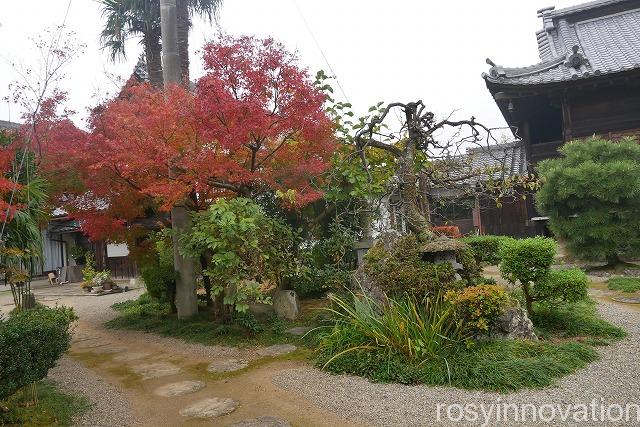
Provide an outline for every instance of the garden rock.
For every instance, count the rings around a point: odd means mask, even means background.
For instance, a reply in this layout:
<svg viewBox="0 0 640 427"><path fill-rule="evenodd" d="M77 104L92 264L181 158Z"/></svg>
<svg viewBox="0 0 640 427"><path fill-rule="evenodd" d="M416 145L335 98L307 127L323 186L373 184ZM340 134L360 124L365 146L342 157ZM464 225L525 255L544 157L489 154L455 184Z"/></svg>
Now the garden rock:
<svg viewBox="0 0 640 427"><path fill-rule="evenodd" d="M294 351L298 348L294 345L288 344L277 344L258 350L257 353L261 356L265 357L270 356L278 356L286 354Z"/></svg>
<svg viewBox="0 0 640 427"><path fill-rule="evenodd" d="M249 306L248 311L258 320L263 321L269 319L276 313L272 304L266 304L253 302L248 304Z"/></svg>
<svg viewBox="0 0 640 427"><path fill-rule="evenodd" d="M207 369L208 372L217 373L231 372L243 369L248 366L248 362L244 360L238 359L225 359L221 360L218 360L211 362Z"/></svg>
<svg viewBox="0 0 640 427"><path fill-rule="evenodd" d="M164 397L171 397L178 396L191 393L195 393L205 387L205 383L201 381L188 381L182 381L165 385L158 388L154 391L154 394Z"/></svg>
<svg viewBox="0 0 640 427"><path fill-rule="evenodd" d="M167 362L157 362L159 363L143 364L132 367L132 370L136 373L142 376L143 380L162 377L176 374L180 371L179 367Z"/></svg>
<svg viewBox="0 0 640 427"><path fill-rule="evenodd" d="M234 411L240 403L230 398L220 398L216 397L202 400L184 409L180 410L179 414L184 417L203 418L212 418L228 414Z"/></svg>
<svg viewBox="0 0 640 427"><path fill-rule="evenodd" d="M300 306L299 299L296 292L292 290L277 290L273 297L273 306L276 313L279 317L294 321L299 315L300 311Z"/></svg>
<svg viewBox="0 0 640 427"><path fill-rule="evenodd" d="M141 359L146 357L150 355L150 353L142 352L127 352L125 353L116 355L113 359L114 361L123 362L127 362Z"/></svg>
<svg viewBox="0 0 640 427"><path fill-rule="evenodd" d="M230 426L231 427L290 427L291 425L289 422L280 418L269 416L265 416L257 418L245 420L241 421Z"/></svg>
<svg viewBox="0 0 640 427"><path fill-rule="evenodd" d="M504 313L497 318L489 334L491 339L507 339L511 340L518 339L525 339L536 340L538 339L534 331L533 323L531 321L528 317L526 312L521 306L516 306L507 308Z"/></svg>

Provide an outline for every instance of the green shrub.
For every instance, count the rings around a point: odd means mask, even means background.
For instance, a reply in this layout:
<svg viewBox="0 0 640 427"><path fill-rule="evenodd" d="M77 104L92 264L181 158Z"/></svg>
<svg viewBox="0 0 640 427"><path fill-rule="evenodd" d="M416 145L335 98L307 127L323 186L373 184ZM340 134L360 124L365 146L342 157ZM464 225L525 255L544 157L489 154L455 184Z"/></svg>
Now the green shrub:
<svg viewBox="0 0 640 427"><path fill-rule="evenodd" d="M465 237L461 240L467 243L473 251L477 264L484 263L491 265L498 265L500 261L499 250L503 241L511 239L512 238L506 236L484 235L480 236Z"/></svg>
<svg viewBox="0 0 640 427"><path fill-rule="evenodd" d="M410 234L399 238L388 254L382 243L378 243L368 251L364 258L364 270L386 294L391 296L400 297L407 293L419 299L439 292L457 288L463 285L456 280L456 272L450 263L432 263L424 261L418 240L415 235Z"/></svg>
<svg viewBox="0 0 640 427"><path fill-rule="evenodd" d="M449 291L446 295L446 299L454 305L464 320L465 328L474 334L482 333L487 331L495 319L503 313L505 308L509 303L509 297L505 290L502 286L494 285L479 285L468 287L460 291Z"/></svg>
<svg viewBox="0 0 640 427"><path fill-rule="evenodd" d="M287 278L295 274L297 266L294 254L294 247L296 236L290 226L278 219L268 217L256 203L246 198L235 198L230 200L219 199L205 211L195 214L190 232L180 236L180 249L183 255L198 259L204 259L206 266L203 270L203 274L211 284L211 295L234 311L244 312L249 308L248 302L270 302L265 291L282 285ZM227 289L233 291L225 293Z"/></svg>
<svg viewBox="0 0 640 427"><path fill-rule="evenodd" d="M553 270L549 271L545 279L536 282L534 289L534 299L540 302L552 304L563 302L576 302L586 298L588 293L589 281L586 274L581 269L573 268L575 269Z"/></svg>
<svg viewBox="0 0 640 427"><path fill-rule="evenodd" d="M294 288L300 297L318 297L329 291L337 291L349 286L351 278L351 271L338 268L332 265L328 265L320 268L314 267L309 268L304 274L299 275L294 284Z"/></svg>
<svg viewBox="0 0 640 427"><path fill-rule="evenodd" d="M351 271L355 268L356 258L353 248L355 241L355 235L351 230L338 223L332 223L329 228L329 235L325 238L315 242L307 249L302 252L300 257L302 266L294 280L293 287L301 297L319 296L328 291L339 291L350 285Z"/></svg>
<svg viewBox="0 0 640 427"><path fill-rule="evenodd" d="M632 293L640 290L640 278L615 277L608 280L607 283L608 289L613 290L619 290L628 293Z"/></svg>
<svg viewBox="0 0 640 427"><path fill-rule="evenodd" d="M586 141L574 141L563 145L560 149L562 157L546 160L538 164L537 169L542 185L535 197L538 210L549 217L549 226L554 235L564 240L569 253L584 259L606 260L611 264L618 263L620 254L631 258L640 254L640 198L640 146L634 139L615 142L594 138Z"/></svg>
<svg viewBox="0 0 640 427"><path fill-rule="evenodd" d="M534 297L531 286L545 280L549 272L556 253L556 244L553 239L542 237L531 238L516 240L514 239L506 240L500 245L499 256L501 260L499 268L503 277L513 284L520 283L526 303L526 308L529 313L533 312L532 304Z"/></svg>
<svg viewBox="0 0 640 427"><path fill-rule="evenodd" d="M71 308L60 307L55 309L42 308L17 312L6 320L0 320L0 400L7 398L26 385L43 379L61 356L70 347L71 335L71 324L76 318Z"/></svg>
<svg viewBox="0 0 640 427"><path fill-rule="evenodd" d="M97 273L95 269L95 262L94 257L92 252L88 251L85 257L85 265L82 270L83 280L85 283L90 284Z"/></svg>

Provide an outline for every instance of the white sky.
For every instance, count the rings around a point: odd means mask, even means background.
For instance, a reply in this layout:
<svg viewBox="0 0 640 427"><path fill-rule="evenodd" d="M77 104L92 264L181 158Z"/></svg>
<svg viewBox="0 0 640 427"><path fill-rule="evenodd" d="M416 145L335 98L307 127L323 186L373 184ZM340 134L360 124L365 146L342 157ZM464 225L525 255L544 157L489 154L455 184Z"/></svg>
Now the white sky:
<svg viewBox="0 0 640 427"><path fill-rule="evenodd" d="M508 66L524 66L538 62L535 32L541 28L541 19L536 16L536 9L552 5L560 8L582 2L579 0L460 0L438 1L416 0L326 0L322 1L296 0L300 8L356 111L364 113L370 105L380 101L411 101L422 99L435 113L442 115L458 109L457 117L475 116L481 122L491 126L503 126L504 122L481 77L481 73L489 69L484 60L488 56L497 63ZM133 39L127 47L128 59L114 64L100 47L98 39L102 24L99 2L92 0L72 0L67 26L86 46L85 53L69 64L65 70L67 77L59 86L69 93L69 107L78 112L76 120L81 126L87 110L106 94L115 92L118 88L105 73L128 78L143 48ZM319 69L329 70L296 8L293 0L225 0L221 12L220 25L224 31L234 34L251 34L274 37L300 53L301 61L314 74ZM8 94L8 84L20 78L11 67L11 61L27 67L37 62L37 53L28 38L38 34L41 29L61 24L69 0L0 0L0 99ZM200 59L195 53L207 39L215 36L216 28L197 18L190 39L192 51L192 78L202 74ZM0 119L18 121L20 113L18 106L0 100Z"/></svg>

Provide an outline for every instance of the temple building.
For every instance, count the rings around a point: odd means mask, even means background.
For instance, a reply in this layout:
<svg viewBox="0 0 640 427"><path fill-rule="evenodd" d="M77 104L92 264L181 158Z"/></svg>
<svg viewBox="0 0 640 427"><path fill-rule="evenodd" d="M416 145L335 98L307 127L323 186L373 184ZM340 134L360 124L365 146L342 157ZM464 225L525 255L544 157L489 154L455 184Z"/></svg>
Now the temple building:
<svg viewBox="0 0 640 427"><path fill-rule="evenodd" d="M568 141L596 135L615 140L625 136L640 136L640 0L599 0L559 10L552 7L539 10L538 15L542 20L542 29L536 33L540 62L522 67L501 66L488 59L490 71L482 75L489 90L516 138L522 141L528 169L532 172L539 161L557 156L557 149ZM519 224L502 217L510 212L485 213L487 222L476 224L478 231L521 236L532 235L541 233L540 221L544 219L535 212L532 198L520 202L521 207L509 206L509 211L518 212ZM496 223L509 224L505 228Z"/></svg>

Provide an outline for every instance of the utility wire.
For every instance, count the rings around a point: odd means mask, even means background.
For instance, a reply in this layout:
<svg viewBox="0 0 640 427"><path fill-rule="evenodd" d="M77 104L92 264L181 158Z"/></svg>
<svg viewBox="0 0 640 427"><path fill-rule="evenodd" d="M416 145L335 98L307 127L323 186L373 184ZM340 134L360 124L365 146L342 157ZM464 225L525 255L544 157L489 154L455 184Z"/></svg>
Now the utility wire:
<svg viewBox="0 0 640 427"><path fill-rule="evenodd" d="M292 0L293 3L302 21L314 42L328 68L336 82L343 96L347 102L350 102L336 74L330 64L323 50L313 32L302 11L298 4L297 0Z"/></svg>

